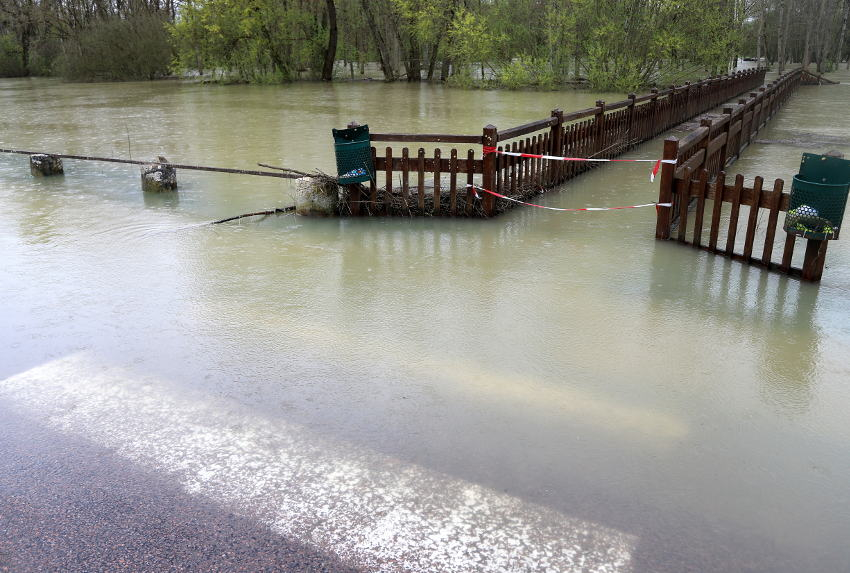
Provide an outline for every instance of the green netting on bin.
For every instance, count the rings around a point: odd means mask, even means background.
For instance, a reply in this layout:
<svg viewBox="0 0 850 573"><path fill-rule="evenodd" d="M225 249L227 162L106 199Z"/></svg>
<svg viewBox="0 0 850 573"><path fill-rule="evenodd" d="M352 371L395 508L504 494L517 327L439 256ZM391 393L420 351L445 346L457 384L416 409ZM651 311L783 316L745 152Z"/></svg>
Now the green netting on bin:
<svg viewBox="0 0 850 573"><path fill-rule="evenodd" d="M333 129L334 142L339 184L342 185L365 182L373 178L374 170L372 158L368 125L365 125L341 130Z"/></svg>
<svg viewBox="0 0 850 573"><path fill-rule="evenodd" d="M800 172L794 176L784 228L786 232L813 239L836 239L842 223L850 186L850 161L834 157L805 153L802 158Z"/></svg>

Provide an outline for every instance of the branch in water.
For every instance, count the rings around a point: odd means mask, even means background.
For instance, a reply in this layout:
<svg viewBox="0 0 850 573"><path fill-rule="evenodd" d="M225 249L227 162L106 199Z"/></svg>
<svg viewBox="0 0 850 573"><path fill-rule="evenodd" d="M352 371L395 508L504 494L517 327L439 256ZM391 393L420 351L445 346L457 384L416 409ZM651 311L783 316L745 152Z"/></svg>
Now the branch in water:
<svg viewBox="0 0 850 573"><path fill-rule="evenodd" d="M278 208L271 210L257 212L244 214L224 219L211 222L210 224L219 224L244 218L256 216L269 215L280 213L284 213L291 212L295 210L295 206L288 206L283 208Z"/></svg>
<svg viewBox="0 0 850 573"><path fill-rule="evenodd" d="M293 169L275 166L270 165L258 162L257 165L263 167L267 168L295 174L301 176L308 177L311 176L307 173Z"/></svg>

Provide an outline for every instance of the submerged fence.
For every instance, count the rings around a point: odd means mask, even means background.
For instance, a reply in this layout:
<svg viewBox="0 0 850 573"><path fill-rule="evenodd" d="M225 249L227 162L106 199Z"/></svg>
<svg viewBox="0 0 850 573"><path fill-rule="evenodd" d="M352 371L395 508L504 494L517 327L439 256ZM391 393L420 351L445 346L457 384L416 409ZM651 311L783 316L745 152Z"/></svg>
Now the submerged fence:
<svg viewBox="0 0 850 573"><path fill-rule="evenodd" d="M735 159L804 79L803 71L798 69L788 73L723 110L723 116L718 119L701 121L701 126L680 140L674 137L665 139L663 158L677 161L663 164L660 183L659 204L671 203L672 207L658 207L656 233L657 239L671 239L707 251L811 281L821 280L828 241L808 239L802 267L792 267L797 235L786 233L781 251L776 249L777 229L780 225L780 213L788 210L791 196L784 191L785 181L776 178L771 188L764 188L763 177L755 177L752 186L744 186L744 176L738 174L730 185L724 170Z"/></svg>
<svg viewBox="0 0 850 573"><path fill-rule="evenodd" d="M508 203L489 194L479 201L467 184L475 184L510 197L522 199L542 189L553 187L587 170L591 166L585 162L548 162L542 159L507 156L483 152L483 148L520 153L602 159L614 157L684 121L762 85L765 73L764 69L744 71L660 90L641 96L630 94L626 100L613 103L598 101L594 107L568 113L558 109L552 111L550 117L507 129L487 125L479 135L371 133L372 153L376 173L366 190L356 185L348 187L347 202L350 214L401 214L491 216L506 208ZM466 144L460 150L454 146L445 150L438 147L427 153L423 146L413 151L408 147L398 145L411 143ZM482 152L469 147L482 145ZM379 143L391 144L379 150Z"/></svg>

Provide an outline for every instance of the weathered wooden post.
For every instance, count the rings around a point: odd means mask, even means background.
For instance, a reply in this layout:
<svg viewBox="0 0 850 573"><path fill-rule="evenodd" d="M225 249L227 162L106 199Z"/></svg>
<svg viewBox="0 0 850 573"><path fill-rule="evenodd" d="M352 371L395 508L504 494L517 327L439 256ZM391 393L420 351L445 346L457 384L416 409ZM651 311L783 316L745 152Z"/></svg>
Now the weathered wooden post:
<svg viewBox="0 0 850 573"><path fill-rule="evenodd" d="M804 280L815 282L820 281L822 277L828 244L829 240L824 240L808 239L805 252L801 278Z"/></svg>
<svg viewBox="0 0 850 573"><path fill-rule="evenodd" d="M605 120L605 103L602 99L596 101L597 110L594 117L594 140L593 153L592 157L597 157L599 153L604 150Z"/></svg>
<svg viewBox="0 0 850 573"><path fill-rule="evenodd" d="M166 158L159 156L158 162L141 165L141 173L142 187L144 192L164 192L175 191L177 187L176 169L170 164Z"/></svg>
<svg viewBox="0 0 850 573"><path fill-rule="evenodd" d="M726 122L723 128L726 137L720 151L720 171L725 170L726 164L729 156L730 134L733 117L734 109L728 106L723 108L722 113L727 116Z"/></svg>
<svg viewBox="0 0 850 573"><path fill-rule="evenodd" d="M563 111L557 108L551 111L551 116L554 120L554 124L550 128L550 136L549 140L551 145L550 153L555 156L563 156L563 132L562 128L563 122ZM559 161L550 161L549 180L549 185L556 185L561 182L561 177L563 162Z"/></svg>
<svg viewBox="0 0 850 573"><path fill-rule="evenodd" d="M29 156L30 164L31 174L38 177L43 176L61 175L64 174L63 165L61 158L55 155L45 154L34 154Z"/></svg>
<svg viewBox="0 0 850 573"><path fill-rule="evenodd" d="M652 96L650 102L649 125L648 123L647 133L643 134L641 138L648 138L650 135L653 136L659 132L657 126L659 122L657 117L658 97L659 90L656 88L652 88L651 91Z"/></svg>
<svg viewBox="0 0 850 573"><path fill-rule="evenodd" d="M699 144L698 149L702 150L703 154L703 158L701 164L693 168L693 172L698 173L700 169L705 169L710 170L708 151L709 145L711 141L711 130L713 123L712 119L705 118L700 121L700 127L706 127L708 130L705 136ZM715 173L710 173L711 176L715 175Z"/></svg>
<svg viewBox="0 0 850 573"><path fill-rule="evenodd" d="M498 192L495 188L496 182L497 154L493 152L489 152L485 151L483 156L482 181L482 188ZM496 127L489 123L483 130L482 143L485 148L495 148L498 141L498 131ZM489 193L484 193L483 208L486 216L493 216L495 212L495 197Z"/></svg>
<svg viewBox="0 0 850 573"><path fill-rule="evenodd" d="M627 96L629 101L628 108L628 113L626 137L626 148L629 148L628 142L635 139L634 128L635 106L636 94L630 92Z"/></svg>
<svg viewBox="0 0 850 573"><path fill-rule="evenodd" d="M676 165L672 163L662 163L659 196L658 203L672 203L673 195L674 178ZM672 207L668 206L657 206L657 214L656 239L669 239L672 219ZM679 140L674 136L666 138L664 143L663 160L678 160Z"/></svg>
<svg viewBox="0 0 850 573"><path fill-rule="evenodd" d="M663 126L659 131L664 131L672 126L676 123L677 112L676 112L680 99L675 85L670 85L669 88L670 92L668 96L669 105L667 107L667 114Z"/></svg>

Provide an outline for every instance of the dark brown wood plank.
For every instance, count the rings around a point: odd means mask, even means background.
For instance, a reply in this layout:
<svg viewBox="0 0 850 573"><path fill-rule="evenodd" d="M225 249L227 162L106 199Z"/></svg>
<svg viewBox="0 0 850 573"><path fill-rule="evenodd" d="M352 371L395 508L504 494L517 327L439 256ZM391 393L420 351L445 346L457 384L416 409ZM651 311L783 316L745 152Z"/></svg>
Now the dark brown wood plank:
<svg viewBox="0 0 850 573"><path fill-rule="evenodd" d="M736 177L734 186L732 190L732 197L731 201L732 205L728 229L725 253L728 255L733 255L737 229L740 206L740 195L744 179L739 173Z"/></svg>
<svg viewBox="0 0 850 573"><path fill-rule="evenodd" d="M391 142L425 142L448 143L467 143L480 145L483 138L479 135L463 135L441 134L410 134L388 133L370 133L370 141Z"/></svg>
<svg viewBox="0 0 850 573"><path fill-rule="evenodd" d="M393 178L392 160L393 158L392 147L387 146L385 153L385 188L383 196L383 209L385 214L388 214L391 210L393 185L392 176Z"/></svg>
<svg viewBox="0 0 850 573"><path fill-rule="evenodd" d="M676 167L675 178L678 179L682 177L686 170L694 171L703 166L706 155L704 149L700 149L690 158Z"/></svg>
<svg viewBox="0 0 850 573"><path fill-rule="evenodd" d="M434 200L433 215L440 215L441 181L441 161L439 161L441 154L441 150L438 148L434 150L434 158L435 158L433 174L433 196Z"/></svg>
<svg viewBox="0 0 850 573"><path fill-rule="evenodd" d="M807 242L801 276L802 280L815 282L820 281L822 276L828 244L829 240L820 240L808 239Z"/></svg>
<svg viewBox="0 0 850 573"><path fill-rule="evenodd" d="M772 255L773 245L775 238L776 229L778 222L778 217L784 182L782 179L776 179L774 184L773 191L771 195L770 210L767 225L765 241L762 256L762 262L766 265L770 263Z"/></svg>
<svg viewBox="0 0 850 573"><path fill-rule="evenodd" d="M538 131L549 128L557 123L556 119L552 117L551 117L535 121L511 128L498 131L498 141L500 142L532 133Z"/></svg>
<svg viewBox="0 0 850 573"><path fill-rule="evenodd" d="M457 150L453 148L450 153L450 215L454 217L457 213L457 161Z"/></svg>
<svg viewBox="0 0 850 573"><path fill-rule="evenodd" d="M692 176L692 170L689 168L685 168L684 175L681 180L676 181L679 213L678 214L678 235L677 240L682 243L686 242L687 221L688 215L688 209Z"/></svg>
<svg viewBox="0 0 850 573"><path fill-rule="evenodd" d="M402 164L401 168L402 174L402 194L404 207L409 209L409 149L405 146L402 150Z"/></svg>
<svg viewBox="0 0 850 573"><path fill-rule="evenodd" d="M417 172L417 184L418 204L420 212L424 212L425 206L425 191L424 187L425 183L425 150L421 147L418 151Z"/></svg>
<svg viewBox="0 0 850 573"><path fill-rule="evenodd" d="M492 190L502 194L504 190L502 186L503 184L503 178L502 173L504 165L504 156L500 155L496 155L495 187L496 188ZM503 151L503 146L499 145L501 146L497 146L497 151ZM495 198L491 194L490 198L491 196L495 200Z"/></svg>
<svg viewBox="0 0 850 573"><path fill-rule="evenodd" d="M794 246L797 242L797 236L791 233L787 233L785 237L785 247L782 251L782 264L779 265L779 270L786 273L791 271L791 261L794 256Z"/></svg>
<svg viewBox="0 0 850 573"><path fill-rule="evenodd" d="M743 254L745 258L749 259L752 255L756 229L758 223L759 203L763 181L763 177L757 176L754 181L754 188L753 203L750 207Z"/></svg>
<svg viewBox="0 0 850 573"><path fill-rule="evenodd" d="M375 176L371 178L370 183L370 207L373 212L377 209L378 202L377 191L377 174L378 168L376 159L377 155L375 147L371 147L372 160L376 171Z"/></svg>
<svg viewBox="0 0 850 573"><path fill-rule="evenodd" d="M708 171L704 169L700 171L699 181L696 186L697 200L695 220L692 243L696 248L701 247L705 205L706 193L708 183L709 175Z"/></svg>
<svg viewBox="0 0 850 573"><path fill-rule="evenodd" d="M713 199L711 225L710 229L709 248L712 252L716 250L719 233L720 222L722 216L723 190L725 183L725 172L721 171L718 175L714 183L715 188L720 191L715 191L715 195Z"/></svg>
<svg viewBox="0 0 850 573"><path fill-rule="evenodd" d="M458 173L469 173L467 172L479 173L483 173L483 164L482 160L474 160L471 164L465 159L458 159L457 164ZM383 171L386 167L386 158L382 156L375 159L375 167L376 171ZM401 171L403 166L401 157L394 157L392 161L392 167L394 171ZM434 170L434 158L430 157L425 157L425 172ZM450 167L450 159L447 157L442 157L440 169L444 172L448 172Z"/></svg>
<svg viewBox="0 0 850 573"><path fill-rule="evenodd" d="M464 212L467 215L471 214L475 193L471 186L474 184L474 174L471 172L467 172L467 177L466 181L467 187L466 200ZM467 153L467 162L471 162L474 161L474 150L469 149Z"/></svg>
<svg viewBox="0 0 850 573"><path fill-rule="evenodd" d="M512 195L516 193L517 187L517 177L518 163L520 158L514 157L510 157L510 191ZM514 141L510 146L510 150L513 152L518 152L518 142Z"/></svg>

